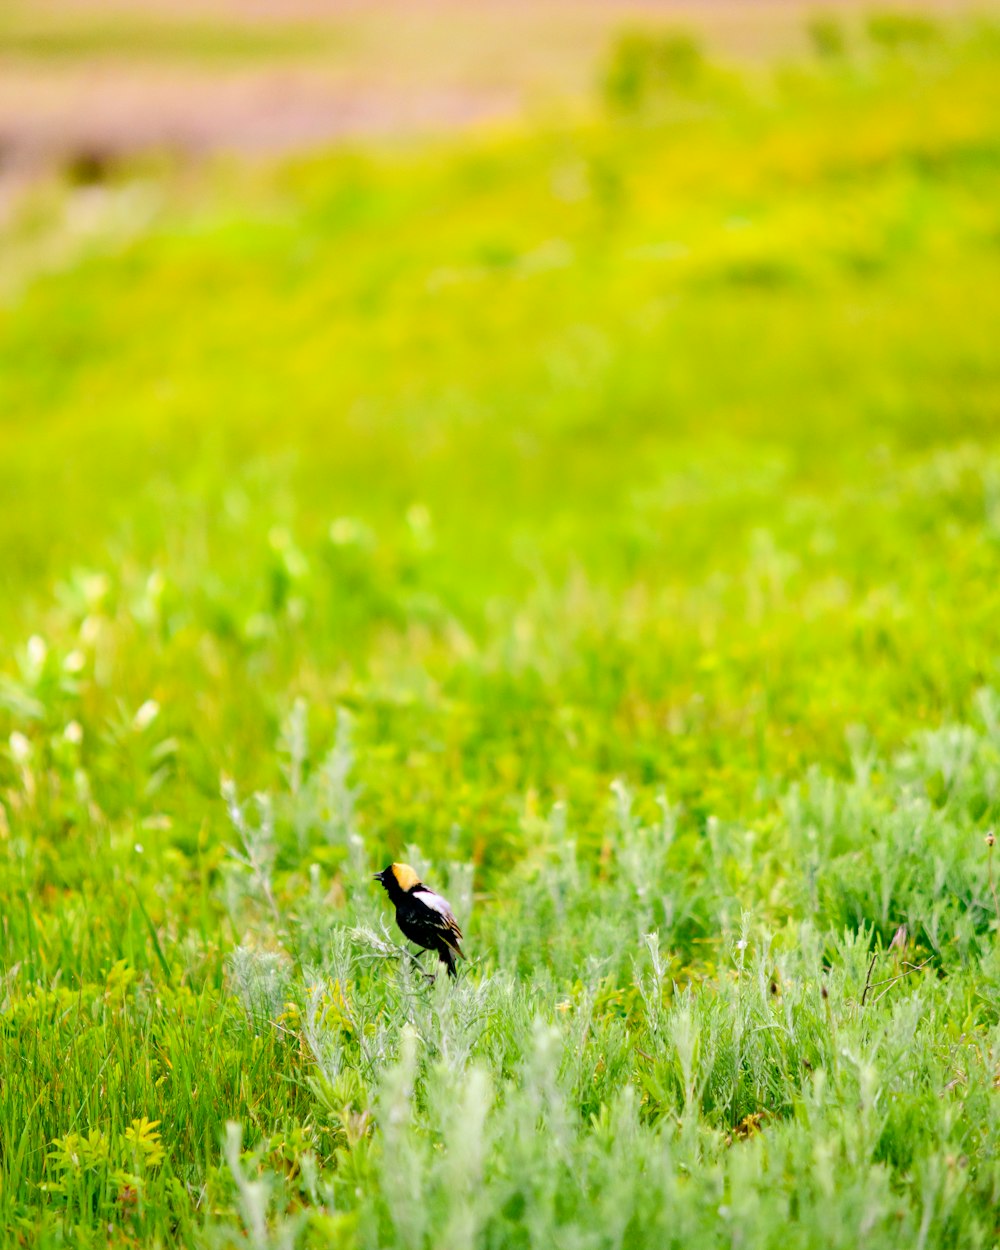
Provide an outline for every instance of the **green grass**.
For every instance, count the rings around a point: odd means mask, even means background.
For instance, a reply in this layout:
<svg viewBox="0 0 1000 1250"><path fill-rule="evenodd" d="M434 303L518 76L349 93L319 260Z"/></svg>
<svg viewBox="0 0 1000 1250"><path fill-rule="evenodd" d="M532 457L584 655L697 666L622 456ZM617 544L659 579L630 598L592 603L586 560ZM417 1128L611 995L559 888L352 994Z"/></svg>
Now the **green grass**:
<svg viewBox="0 0 1000 1250"><path fill-rule="evenodd" d="M584 123L251 168L119 176L100 188L48 190L9 229L0 340L0 973L0 1223L7 1245L482 1247L990 1247L1000 1239L1000 968L996 854L984 842L1000 813L1000 215L1000 43L988 29L895 39L746 82L703 64L680 84L660 75ZM458 982L427 985L400 951L371 873L393 857L411 861L455 904L471 956Z"/></svg>

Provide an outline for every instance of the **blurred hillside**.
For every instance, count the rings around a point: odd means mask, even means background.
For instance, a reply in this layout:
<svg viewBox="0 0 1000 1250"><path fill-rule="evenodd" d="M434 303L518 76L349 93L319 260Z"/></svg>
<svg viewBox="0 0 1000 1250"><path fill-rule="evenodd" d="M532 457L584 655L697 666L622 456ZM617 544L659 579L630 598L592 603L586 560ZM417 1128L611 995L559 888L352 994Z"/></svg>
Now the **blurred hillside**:
<svg viewBox="0 0 1000 1250"><path fill-rule="evenodd" d="M809 46L807 15L817 7L798 0L516 0L434 0L361 3L344 0L208 0L8 0L0 9L0 173L16 179L61 162L90 169L119 155L151 148L194 154L224 148L256 153L307 147L347 136L411 134L518 115L575 108L590 101L602 53L615 31L632 26L689 28L714 55L750 62L803 53ZM852 30L872 7L853 0L833 0L820 8ZM905 8L937 14L996 9L996 0L971 6L955 0L917 0Z"/></svg>

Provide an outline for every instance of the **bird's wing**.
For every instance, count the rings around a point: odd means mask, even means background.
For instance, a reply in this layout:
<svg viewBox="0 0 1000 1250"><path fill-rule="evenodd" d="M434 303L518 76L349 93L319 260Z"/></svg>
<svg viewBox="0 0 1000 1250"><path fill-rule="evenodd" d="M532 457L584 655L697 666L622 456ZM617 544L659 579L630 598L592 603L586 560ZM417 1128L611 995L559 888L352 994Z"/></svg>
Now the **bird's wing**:
<svg viewBox="0 0 1000 1250"><path fill-rule="evenodd" d="M426 887L422 886L412 892L414 897L439 915L445 941L456 950L458 954L463 955L457 944L463 939L463 934L446 899Z"/></svg>

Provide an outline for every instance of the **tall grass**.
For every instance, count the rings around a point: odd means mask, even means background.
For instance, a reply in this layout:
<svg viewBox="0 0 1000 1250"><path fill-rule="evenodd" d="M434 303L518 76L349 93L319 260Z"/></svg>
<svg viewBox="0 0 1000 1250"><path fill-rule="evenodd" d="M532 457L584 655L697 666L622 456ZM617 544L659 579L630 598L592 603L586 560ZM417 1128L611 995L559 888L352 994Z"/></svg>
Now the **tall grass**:
<svg viewBox="0 0 1000 1250"><path fill-rule="evenodd" d="M117 230L129 176L100 188L77 234L80 188L49 189L9 234L22 263L0 322L0 579L0 1224L6 1244L410 1247L993 1246L1000 1235L1000 932L992 835L1000 810L1000 476L996 336L1000 145L996 38L879 19L816 61L746 83L689 55L682 91L641 39L617 54L643 86L588 123L392 152L340 153L260 169L166 174L146 190L148 215L124 240ZM370 877L391 858L407 860L453 902L470 954L456 984L416 967Z"/></svg>

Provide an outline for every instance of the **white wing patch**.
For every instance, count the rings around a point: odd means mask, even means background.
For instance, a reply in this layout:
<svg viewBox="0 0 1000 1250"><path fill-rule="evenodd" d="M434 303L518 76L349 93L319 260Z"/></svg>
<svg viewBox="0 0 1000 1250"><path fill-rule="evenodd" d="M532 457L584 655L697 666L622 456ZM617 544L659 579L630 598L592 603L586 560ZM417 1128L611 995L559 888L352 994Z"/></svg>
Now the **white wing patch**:
<svg viewBox="0 0 1000 1250"><path fill-rule="evenodd" d="M434 910L453 923L455 919L449 903L442 897L426 887L421 887L412 891L413 897L419 898L422 903Z"/></svg>
<svg viewBox="0 0 1000 1250"><path fill-rule="evenodd" d="M448 901L425 886L421 885L411 892L412 897L418 898L424 905L438 913L445 922L445 928L451 931L458 940L462 940L463 936ZM461 950L457 951L461 956Z"/></svg>

